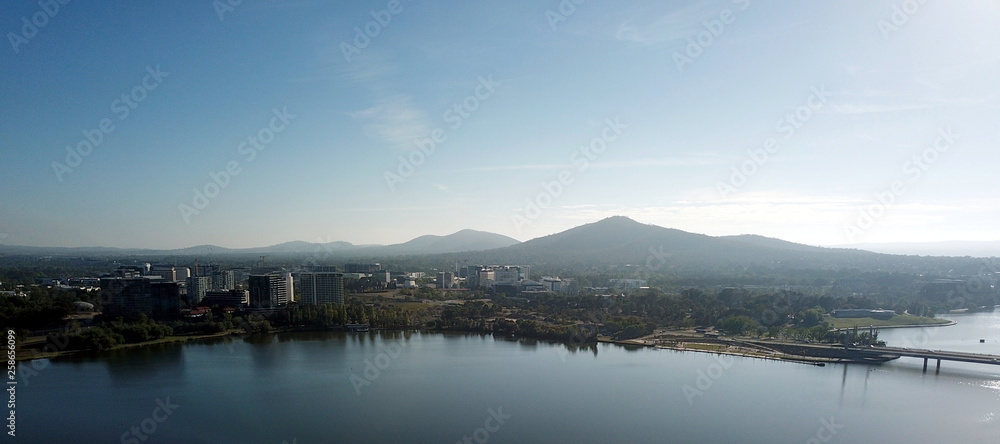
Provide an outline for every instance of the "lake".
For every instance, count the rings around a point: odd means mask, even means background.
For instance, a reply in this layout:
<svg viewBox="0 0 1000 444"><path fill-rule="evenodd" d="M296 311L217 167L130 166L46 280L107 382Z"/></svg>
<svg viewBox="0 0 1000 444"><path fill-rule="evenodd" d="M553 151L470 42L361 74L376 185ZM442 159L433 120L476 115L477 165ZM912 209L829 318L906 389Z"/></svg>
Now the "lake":
<svg viewBox="0 0 1000 444"><path fill-rule="evenodd" d="M90 356L22 364L17 394L17 441L44 443L290 443L391 442L444 443L466 442L517 443L549 442L582 443L625 442L720 443L932 442L990 443L1000 441L1000 366L943 362L941 374L923 373L921 359L904 358L881 365L813 365L603 344L573 351L560 344L477 335L404 332L340 333L287 333L283 334L149 347ZM880 338L892 345L1000 354L1000 312L948 316L960 323L948 327L881 330ZM25 366L39 368L32 375Z"/></svg>

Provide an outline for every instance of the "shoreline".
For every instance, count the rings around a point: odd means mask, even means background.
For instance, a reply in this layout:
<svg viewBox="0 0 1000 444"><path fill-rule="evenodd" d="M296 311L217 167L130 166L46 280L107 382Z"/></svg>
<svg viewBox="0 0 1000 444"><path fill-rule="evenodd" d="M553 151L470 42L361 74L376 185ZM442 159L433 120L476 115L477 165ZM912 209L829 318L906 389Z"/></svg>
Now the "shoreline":
<svg viewBox="0 0 1000 444"><path fill-rule="evenodd" d="M706 338L692 331L675 331L671 333L666 332L656 333L638 338L623 340L617 340L606 337L599 337L598 342L614 344L623 346L646 347L684 352L696 352L736 356L786 362L793 362L820 366L824 366L829 363L873 363L844 358L823 357L793 354L771 349L759 344L747 344L742 342L740 338L725 339L711 338ZM937 323L911 324L887 326L876 326L875 329L891 328L945 327L959 324L954 320L941 318L948 322ZM721 347L717 349L698 347L685 347L687 343L708 346L713 345ZM831 331L851 331L854 327L831 329ZM663 336L674 336L665 340ZM752 337L745 340L753 341ZM672 344L663 344L667 342Z"/></svg>
<svg viewBox="0 0 1000 444"><path fill-rule="evenodd" d="M724 350L715 350L649 343L651 335L639 338L623 340L617 340L606 337L598 337L596 343L608 343L626 346L637 346L686 352L697 352L729 355L787 362L796 362L814 365L829 363L851 362L837 359L794 355L769 350L757 352ZM231 330L226 332L192 335L170 336L152 341L119 345L107 350L60 350L53 352L46 352L33 348L27 354L19 347L15 362L27 362L39 359L56 359L80 354L105 352L138 348L162 344L180 343L229 337L246 337L246 330ZM707 344L703 337L698 336L693 332L687 333L677 331L671 334L677 337L675 341L681 343L685 342ZM292 332L315 332L342 331L337 329L320 329L296 327L287 327L274 330L264 334L274 334ZM877 329L890 328L942 327L955 325L959 322L948 319L946 323L926 324L914 324L876 327ZM854 327L833 329L837 331L853 330ZM28 344L36 345L38 341L33 341ZM414 329L411 327L400 330Z"/></svg>
<svg viewBox="0 0 1000 444"><path fill-rule="evenodd" d="M36 348L25 349L18 347L15 362L27 362L39 359L54 359L81 354L109 352L164 344L183 343L191 341L198 341L230 337L241 338L251 336L243 329L235 329L224 332L188 335L173 335L150 341L136 343L120 344L106 350L59 350L52 352L46 352ZM338 328L326 329L295 327L276 328L266 333L255 333L264 335L294 332L351 332ZM32 346L45 342L38 340L27 343ZM413 327L393 329L387 330L409 330ZM375 328L370 331L383 331L388 329Z"/></svg>
<svg viewBox="0 0 1000 444"><path fill-rule="evenodd" d="M144 347L161 344L182 343L184 342L218 338L240 334L232 332L220 332L220 333L189 335L169 336L151 341L137 343L121 344L106 350L59 350L52 352L48 352L33 348L26 350L18 347L15 362L27 362L39 359L55 359L79 354L92 353L100 353L112 351ZM39 341L34 341L30 343L35 346ZM32 356L24 356L28 354Z"/></svg>
<svg viewBox="0 0 1000 444"><path fill-rule="evenodd" d="M711 354L736 356L748 358L755 358L772 361L789 362L820 366L830 363L848 363L849 361L831 358L815 357L796 355L760 349L756 351L749 351L749 347L726 344L724 349L709 349L693 347L685 347L680 345L649 344L647 339L616 340L606 338L597 340L600 342L625 346L639 346L662 350L669 350L681 352L694 352ZM707 344L704 342L696 342L697 338L692 337L690 343L695 344ZM746 351L729 349L732 348L746 348Z"/></svg>

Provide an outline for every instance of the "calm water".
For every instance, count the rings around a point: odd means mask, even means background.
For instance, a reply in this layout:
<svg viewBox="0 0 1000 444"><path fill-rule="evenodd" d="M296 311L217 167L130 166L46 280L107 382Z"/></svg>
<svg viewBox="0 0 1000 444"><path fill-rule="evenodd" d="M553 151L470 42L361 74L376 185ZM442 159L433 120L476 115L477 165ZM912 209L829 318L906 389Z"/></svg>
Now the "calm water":
<svg viewBox="0 0 1000 444"><path fill-rule="evenodd" d="M820 443L904 442L993 443L1000 441L1000 366L944 363L941 374L921 373L922 360L905 358L880 366L846 365L813 366L753 359L603 345L573 352L561 345L527 341L508 341L487 336L408 333L302 333L123 351L94 357L38 363L47 366L18 385L17 429L19 442L66 443L247 443L415 442L419 443L512 442ZM894 345L1000 354L1000 313L955 316L960 325L940 328L884 330L880 336Z"/></svg>

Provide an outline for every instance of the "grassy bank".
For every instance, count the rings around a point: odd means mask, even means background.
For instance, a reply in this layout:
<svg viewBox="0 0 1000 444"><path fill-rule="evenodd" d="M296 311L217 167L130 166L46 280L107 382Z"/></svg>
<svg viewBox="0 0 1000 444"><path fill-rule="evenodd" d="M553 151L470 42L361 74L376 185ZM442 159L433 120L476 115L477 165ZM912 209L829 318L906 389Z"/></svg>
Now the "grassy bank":
<svg viewBox="0 0 1000 444"><path fill-rule="evenodd" d="M852 328L856 326L863 328L870 326L881 327L937 326L948 325L954 322L944 319L924 317L905 314L895 316L890 319L877 319L869 317L857 318L838 318L830 317L826 318L833 328L839 329Z"/></svg>

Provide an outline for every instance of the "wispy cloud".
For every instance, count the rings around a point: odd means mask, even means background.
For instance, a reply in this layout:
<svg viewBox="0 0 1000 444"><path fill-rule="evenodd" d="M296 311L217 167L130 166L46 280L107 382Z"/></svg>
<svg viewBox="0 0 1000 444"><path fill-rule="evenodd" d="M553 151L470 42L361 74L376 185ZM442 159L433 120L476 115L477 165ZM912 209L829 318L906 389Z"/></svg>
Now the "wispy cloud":
<svg viewBox="0 0 1000 444"><path fill-rule="evenodd" d="M371 97L371 106L345 113L361 125L367 137L377 142L389 145L393 150L400 151L415 149L414 140L420 137L425 137L431 130L431 124L426 114L415 102L413 96L399 92L399 68L392 55L383 51L369 48L363 55L351 63L343 64L341 60L337 60L338 66L331 68L333 78L356 84L360 93L368 93Z"/></svg>
<svg viewBox="0 0 1000 444"><path fill-rule="evenodd" d="M648 44L684 39L702 28L702 22L719 13L719 7L717 2L707 1L700 1L658 16L652 16L641 14L627 20L620 24L615 34L616 40Z"/></svg>
<svg viewBox="0 0 1000 444"><path fill-rule="evenodd" d="M716 165L727 165L733 162L735 158L726 158L699 154L688 157L660 158L646 158L622 161L602 162L595 162L588 164L587 169L603 169L659 167L693 166ZM551 170L576 169L580 166L570 163L536 163L532 164L500 165L476 167L454 170L456 172L510 171L527 170Z"/></svg>
<svg viewBox="0 0 1000 444"><path fill-rule="evenodd" d="M414 149L413 140L425 136L430 132L430 126L424 112L414 105L410 96L401 94L380 97L375 105L358 111L347 113L351 118L362 122L365 134L370 138L378 140L391 145L398 150Z"/></svg>
<svg viewBox="0 0 1000 444"><path fill-rule="evenodd" d="M857 114L880 113L890 112L911 111L931 108L934 106L927 104L908 103L900 104L882 104L860 103L834 103L829 106L827 110L820 110L819 112L838 114Z"/></svg>

